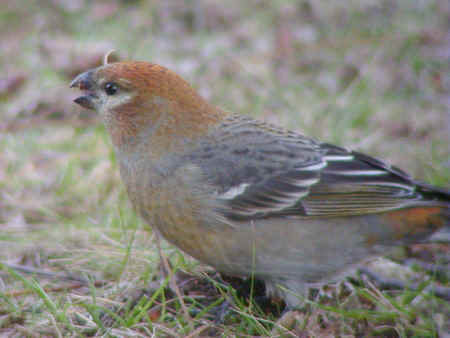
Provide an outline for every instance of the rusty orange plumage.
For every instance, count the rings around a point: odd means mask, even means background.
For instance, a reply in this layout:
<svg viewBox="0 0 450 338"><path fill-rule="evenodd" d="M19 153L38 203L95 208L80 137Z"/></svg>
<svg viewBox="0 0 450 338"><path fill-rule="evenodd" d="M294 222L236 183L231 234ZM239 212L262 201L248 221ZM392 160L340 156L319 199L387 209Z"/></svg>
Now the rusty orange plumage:
<svg viewBox="0 0 450 338"><path fill-rule="evenodd" d="M88 109L95 109L102 115L114 145L122 177L133 205L143 218L169 241L197 259L227 273L246 276L253 274L265 281L269 292L282 295L290 306L298 304L298 298L291 293L278 289L279 285L296 293L302 293L307 285L328 280L357 262L384 251L390 246L421 240L440 228L449 226L450 192L418 182L403 171L367 155L311 139L301 134L214 107L206 101L180 76L161 66L145 62L122 62L105 65L79 75L71 84L86 93L74 101Z"/></svg>

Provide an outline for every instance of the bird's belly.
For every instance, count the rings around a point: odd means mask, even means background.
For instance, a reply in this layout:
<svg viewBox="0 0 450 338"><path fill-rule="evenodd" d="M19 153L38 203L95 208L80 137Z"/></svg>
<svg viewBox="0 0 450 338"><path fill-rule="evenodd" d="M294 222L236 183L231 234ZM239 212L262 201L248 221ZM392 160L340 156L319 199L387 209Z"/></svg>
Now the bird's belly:
<svg viewBox="0 0 450 338"><path fill-rule="evenodd" d="M289 279L307 283L312 283L330 278L351 266L365 259L374 253L374 248L367 241L366 226L355 222L320 220L294 220L287 222L265 221L257 221L250 224L239 224L234 227L229 226L219 228L206 224L201 224L194 222L189 226L181 220L172 219L169 223L159 224L158 228L166 239L201 262L208 264L223 272L235 275L246 276L254 275L263 279Z"/></svg>
<svg viewBox="0 0 450 338"><path fill-rule="evenodd" d="M307 221L303 220L281 221L267 221L263 220L229 229L220 234L213 240L214 246L210 254L212 258L210 264L222 271L242 275L253 275L265 278L275 278L294 279L305 282L317 282L336 274L373 254L374 250L366 241L366 234L356 226L321 220Z"/></svg>

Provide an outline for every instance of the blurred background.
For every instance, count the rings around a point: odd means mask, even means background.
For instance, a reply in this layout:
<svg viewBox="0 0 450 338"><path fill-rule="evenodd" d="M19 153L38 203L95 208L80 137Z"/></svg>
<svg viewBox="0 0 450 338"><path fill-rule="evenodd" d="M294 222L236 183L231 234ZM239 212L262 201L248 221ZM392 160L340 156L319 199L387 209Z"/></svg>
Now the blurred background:
<svg viewBox="0 0 450 338"><path fill-rule="evenodd" d="M215 0L166 1L122 0L100 1L76 0L1 0L0 5L0 227L0 259L11 263L91 274L108 281L137 281L153 273L150 263L157 263L152 238L131 210L119 178L110 142L98 116L73 104L78 91L69 89L70 80L79 73L101 64L104 54L112 49L116 50L109 60L145 60L163 65L178 73L195 86L204 97L225 109L247 114L300 131L308 135L384 158L420 179L445 187L450 181L450 4L448 0L348 1ZM169 245L166 250L189 266L194 265ZM11 282L2 291L23 287Z"/></svg>

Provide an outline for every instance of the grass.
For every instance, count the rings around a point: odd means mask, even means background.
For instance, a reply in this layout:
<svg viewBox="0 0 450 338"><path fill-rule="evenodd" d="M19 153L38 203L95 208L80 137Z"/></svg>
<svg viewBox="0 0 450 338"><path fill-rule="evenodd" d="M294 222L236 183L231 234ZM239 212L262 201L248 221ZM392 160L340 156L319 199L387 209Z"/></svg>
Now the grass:
<svg viewBox="0 0 450 338"><path fill-rule="evenodd" d="M239 296L239 281L232 288L210 270L164 242L163 251L172 264L173 274L165 277L160 271L158 254L153 234L131 209L119 177L110 141L98 117L88 112L83 112L70 101L78 94L67 87L75 74L99 64L103 54L111 48L117 49L120 57L153 61L169 67L187 79L210 101L227 109L247 114L302 131L308 135L382 157L428 183L444 186L450 182L449 116L448 5L444 0L421 2L399 1L394 4L347 0L338 4L282 1L256 1L224 3L220 1L161 2L139 1L82 2L45 0L11 2L0 9L1 65L5 75L0 84L0 227L0 262L64 274L53 278L9 268L3 264L0 270L0 334L13 336L194 336L198 335L245 336L295 335L312 336L337 335L438 337L449 331L449 303L423 290L383 291L366 282L347 284L331 291L331 295L311 303L292 319L287 331L277 326L278 314L270 311L275 305L249 304ZM448 265L448 245L436 245L425 248L414 246L398 260L411 256ZM234 299L233 311L220 323L214 322L209 314L225 299ZM448 277L414 272L407 272L410 279L448 287ZM190 319L184 315L179 301L169 286L170 277L181 285ZM153 290L136 306L131 306L132 295L144 288Z"/></svg>

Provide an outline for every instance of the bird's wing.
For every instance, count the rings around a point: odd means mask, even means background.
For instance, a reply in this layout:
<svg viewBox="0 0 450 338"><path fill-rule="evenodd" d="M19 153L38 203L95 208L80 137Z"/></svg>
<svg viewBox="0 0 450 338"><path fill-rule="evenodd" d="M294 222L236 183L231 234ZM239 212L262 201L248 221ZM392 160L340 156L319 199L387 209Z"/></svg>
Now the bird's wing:
<svg viewBox="0 0 450 338"><path fill-rule="evenodd" d="M300 134L288 131L254 120L241 118L238 122L233 121L220 127L211 140L201 144L188 158L201 168L207 180L215 189L216 197L220 202L220 212L226 217L233 220L263 218L275 216L308 217L358 215L384 211L403 207L417 202L422 196L416 192L415 184L407 174L374 158L329 144L319 143Z"/></svg>
<svg viewBox="0 0 450 338"><path fill-rule="evenodd" d="M324 143L319 146L325 153L323 157L327 165L322 169L319 182L311 188L309 194L301 202L308 216L333 216L356 215L381 212L417 204L424 198L417 190L417 185L409 175L401 170L377 159L358 152L352 151Z"/></svg>

